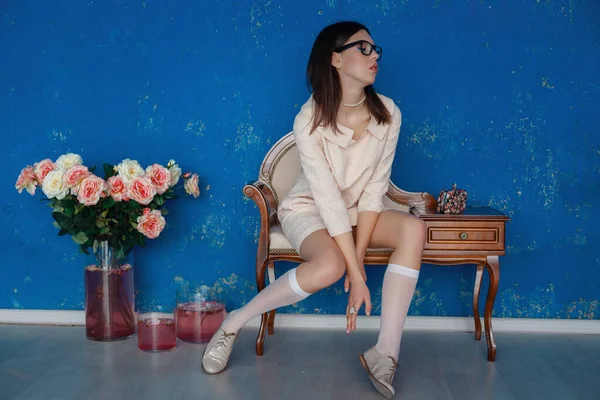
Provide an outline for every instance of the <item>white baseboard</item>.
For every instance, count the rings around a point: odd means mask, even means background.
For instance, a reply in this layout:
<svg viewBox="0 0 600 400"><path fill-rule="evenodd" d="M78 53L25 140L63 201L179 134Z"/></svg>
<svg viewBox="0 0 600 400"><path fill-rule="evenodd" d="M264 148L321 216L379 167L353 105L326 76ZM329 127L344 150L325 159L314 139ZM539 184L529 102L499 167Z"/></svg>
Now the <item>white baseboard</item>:
<svg viewBox="0 0 600 400"><path fill-rule="evenodd" d="M494 318L492 322L494 332L520 332L543 333L581 334L600 334L600 320L558 319ZM9 324L66 325L85 325L84 311L43 310L0 309L0 323ZM275 326L281 328L330 329L344 329L346 325L345 315L297 314L278 314L275 320ZM437 331L474 332L474 322L472 317L442 317L408 316L405 327L406 330ZM379 316L359 316L357 322L358 329L370 330L379 329ZM258 327L261 319L257 317L251 320L247 326ZM482 329L484 325L482 320Z"/></svg>

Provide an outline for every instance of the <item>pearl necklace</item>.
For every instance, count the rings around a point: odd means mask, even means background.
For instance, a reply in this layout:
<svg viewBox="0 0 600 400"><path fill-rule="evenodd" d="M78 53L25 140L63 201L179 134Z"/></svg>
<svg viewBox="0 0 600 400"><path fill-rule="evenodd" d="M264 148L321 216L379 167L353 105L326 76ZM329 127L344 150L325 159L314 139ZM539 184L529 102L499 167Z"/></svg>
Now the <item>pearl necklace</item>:
<svg viewBox="0 0 600 400"><path fill-rule="evenodd" d="M358 102L359 103L354 104L350 104L342 103L343 106L350 107L356 107L363 103L366 99L366 96L364 96L363 99Z"/></svg>

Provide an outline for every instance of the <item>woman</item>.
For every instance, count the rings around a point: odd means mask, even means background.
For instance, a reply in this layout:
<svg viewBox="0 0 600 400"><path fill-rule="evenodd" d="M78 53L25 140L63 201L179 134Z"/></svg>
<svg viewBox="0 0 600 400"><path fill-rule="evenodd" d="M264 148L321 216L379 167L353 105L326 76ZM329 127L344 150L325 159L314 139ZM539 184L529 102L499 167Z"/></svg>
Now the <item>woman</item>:
<svg viewBox="0 0 600 400"><path fill-rule="evenodd" d="M346 313L348 333L356 329L356 315L364 302L367 316L371 311L371 302L363 262L367 248L394 248L383 282L380 332L376 345L358 356L376 389L388 399L395 395L392 383L397 362L404 323L418 279L425 238L425 227L422 221L409 214L383 208L383 197L387 191L401 123L401 112L392 100L376 93L373 87L382 51L374 42L365 26L355 22L341 22L326 27L316 38L308 63L307 78L312 94L295 119L293 130L302 165L302 171L290 192L280 204L278 212L284 234L306 262L289 271L262 291L245 306L231 313L207 346L203 358L203 368L209 373L220 373L226 366L238 332L247 321L267 311L297 302L337 281L345 274L345 290L350 292Z"/></svg>

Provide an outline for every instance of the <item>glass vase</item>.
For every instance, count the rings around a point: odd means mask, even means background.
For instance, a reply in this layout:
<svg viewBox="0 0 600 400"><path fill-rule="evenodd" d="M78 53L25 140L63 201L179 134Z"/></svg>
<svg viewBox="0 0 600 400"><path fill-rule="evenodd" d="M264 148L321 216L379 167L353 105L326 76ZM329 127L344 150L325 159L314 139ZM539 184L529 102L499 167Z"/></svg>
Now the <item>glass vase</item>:
<svg viewBox="0 0 600 400"><path fill-rule="evenodd" d="M104 341L122 340L135 335L134 290L133 268L130 263L117 259L114 249L109 246L108 242L102 240L95 252L97 264L92 264L85 267L85 313L86 335L89 340Z"/></svg>
<svg viewBox="0 0 600 400"><path fill-rule="evenodd" d="M186 288L182 288L177 291L177 303L176 312L177 338L185 342L198 343L208 342L221 325L226 316L226 307L219 294L207 286L203 286L195 289Z"/></svg>

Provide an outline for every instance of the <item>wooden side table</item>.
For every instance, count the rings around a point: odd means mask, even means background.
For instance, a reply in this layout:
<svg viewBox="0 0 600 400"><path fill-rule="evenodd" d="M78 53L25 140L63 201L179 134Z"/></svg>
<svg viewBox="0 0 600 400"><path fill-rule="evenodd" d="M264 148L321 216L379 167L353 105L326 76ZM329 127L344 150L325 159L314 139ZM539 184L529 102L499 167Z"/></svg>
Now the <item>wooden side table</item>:
<svg viewBox="0 0 600 400"><path fill-rule="evenodd" d="M505 234L506 222L510 220L509 217L490 207L468 207L462 215L441 214L429 212L420 212L414 208L410 211L425 221L427 229L427 238L423 255L423 263L446 265L475 264L477 268L473 296L473 312L475 323L475 340L481 340L481 323L478 308L484 266L487 270L489 275L489 286L485 304L484 321L488 352L488 361L495 361L496 347L492 327L492 312L497 292L500 273L499 256L505 255Z"/></svg>

